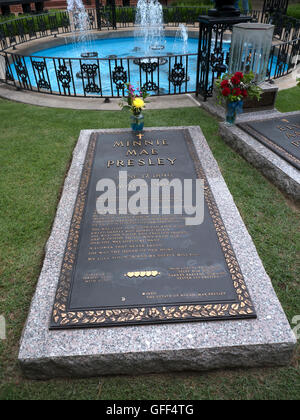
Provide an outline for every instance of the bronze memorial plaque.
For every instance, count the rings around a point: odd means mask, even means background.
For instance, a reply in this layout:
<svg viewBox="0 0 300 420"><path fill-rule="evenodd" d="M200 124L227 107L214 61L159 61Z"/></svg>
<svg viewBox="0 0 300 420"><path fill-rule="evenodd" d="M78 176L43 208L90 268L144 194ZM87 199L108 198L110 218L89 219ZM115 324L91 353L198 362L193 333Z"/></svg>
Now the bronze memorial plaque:
<svg viewBox="0 0 300 420"><path fill-rule="evenodd" d="M291 164L298 169L300 169L300 113L296 113L296 114L269 119L238 124L238 126L261 142Z"/></svg>
<svg viewBox="0 0 300 420"><path fill-rule="evenodd" d="M120 133L95 134L91 136L83 169L54 304L50 325L51 329L65 328L119 326L124 325L190 321L229 320L257 317L236 257L189 132L185 129L163 130L156 129L137 135L129 131ZM120 174L127 177L129 183L133 180L145 180L149 186L152 180L187 180L203 179L204 186L204 218L202 224L192 225L186 224L186 214L161 212L162 198L159 202L159 211L146 213L144 204L143 214L126 214L127 203L124 199L124 185L121 193ZM99 180L108 179L117 186L116 214L104 214L98 211L97 202L99 195ZM134 192L126 191L129 201Z"/></svg>

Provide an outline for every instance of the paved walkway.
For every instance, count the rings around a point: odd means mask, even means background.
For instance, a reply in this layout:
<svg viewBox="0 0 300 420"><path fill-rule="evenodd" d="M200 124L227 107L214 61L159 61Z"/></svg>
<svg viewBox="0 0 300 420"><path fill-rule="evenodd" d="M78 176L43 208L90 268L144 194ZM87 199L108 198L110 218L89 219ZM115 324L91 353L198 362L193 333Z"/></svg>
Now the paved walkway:
<svg viewBox="0 0 300 420"><path fill-rule="evenodd" d="M6 99L27 104L46 107L71 109L86 110L105 110L109 111L114 110L120 110L119 104L120 100L119 98L111 99L109 103L105 103L103 98L85 98L65 97L57 95L42 94L37 92L25 91L19 91L12 87L8 87L4 84L0 84L0 97ZM147 105L147 109L167 109L189 107L200 106L198 102L189 94L183 95L175 95L156 97L152 97L150 102Z"/></svg>
<svg viewBox="0 0 300 420"><path fill-rule="evenodd" d="M65 96L44 94L36 92L16 90L15 88L0 83L0 97L6 99L27 104L46 107L85 110L105 110L109 111L114 110L120 110L119 104L120 100L119 98L111 99L109 103L105 103L104 98L63 97ZM167 109L200 106L202 105L194 99L194 95L186 94L181 95L174 95L155 97L151 97L151 101L147 105L147 109ZM281 90L287 89L296 86L296 79L300 77L300 67L289 75L279 79L275 80L275 85Z"/></svg>

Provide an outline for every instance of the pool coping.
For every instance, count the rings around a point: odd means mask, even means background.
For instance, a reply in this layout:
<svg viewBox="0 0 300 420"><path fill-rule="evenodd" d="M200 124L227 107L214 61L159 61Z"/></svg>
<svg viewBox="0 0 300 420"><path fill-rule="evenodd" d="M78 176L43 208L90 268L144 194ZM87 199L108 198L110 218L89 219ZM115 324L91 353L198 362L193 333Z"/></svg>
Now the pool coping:
<svg viewBox="0 0 300 420"><path fill-rule="evenodd" d="M25 42L14 47L7 48L4 52L23 54L22 55L29 56L39 50L51 48L57 46L64 45L68 41L72 42L73 34L71 33L64 34L56 34L37 39L29 40ZM115 39L128 36L132 37L134 32L134 28L121 28L116 31L112 30L108 31L98 31L94 30L88 32L92 39ZM194 39L198 38L199 32L199 28L189 28L188 33L189 33L189 37ZM165 31L165 36L174 36L178 30L178 27L168 27Z"/></svg>
<svg viewBox="0 0 300 420"><path fill-rule="evenodd" d="M105 97L94 98L80 97L72 97L46 94L33 91L18 90L12 86L8 86L0 83L0 98L12 101L29 105L45 107L78 110L109 111L121 111L119 106L120 98L116 98L110 99L108 103L105 101ZM201 107L201 104L190 94L182 94L178 95L153 96L147 106L147 110L164 109L170 109L196 107Z"/></svg>

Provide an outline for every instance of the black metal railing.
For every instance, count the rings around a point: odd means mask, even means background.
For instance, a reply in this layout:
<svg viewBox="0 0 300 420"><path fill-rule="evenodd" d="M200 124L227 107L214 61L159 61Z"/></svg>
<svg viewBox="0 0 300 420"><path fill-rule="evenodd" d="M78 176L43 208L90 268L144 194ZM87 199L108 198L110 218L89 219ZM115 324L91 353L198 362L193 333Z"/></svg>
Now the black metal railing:
<svg viewBox="0 0 300 420"><path fill-rule="evenodd" d="M269 63L267 77L269 81L273 79L277 79L281 77L285 76L291 73L300 62L300 38L293 40L276 44L272 46Z"/></svg>
<svg viewBox="0 0 300 420"><path fill-rule="evenodd" d="M1 23L0 28L0 81L20 89L65 96L96 97L120 97L124 95L125 84L129 81L147 89L152 95L170 95L196 92L197 68L197 54L157 57L152 57L150 61L143 58L63 58L24 56L14 51L18 45L41 38L69 34L72 30L68 13L64 11L25 17ZM271 80L287 75L293 70L299 61L300 53L300 21L283 15L270 14L252 10L251 15L255 21L275 24L275 43L272 47L267 78ZM135 17L135 7L116 8L114 25L111 8L101 8L97 13L95 9L88 9L89 29L96 31L111 30L133 26ZM165 22L167 26L177 27L181 22L190 27L197 27L199 14L205 14L208 10L198 7L186 8L175 7L164 9ZM228 69L229 51L222 33L215 34L215 38L223 41L214 44L214 49L209 56L209 66L217 77ZM204 82L213 85L208 77Z"/></svg>
<svg viewBox="0 0 300 420"><path fill-rule="evenodd" d="M260 11L252 11L251 13L254 20L260 23L269 23L274 25L274 43L271 49L270 59L269 63L267 76L268 80L277 79L291 73L300 62L300 20L277 12L270 13L268 9Z"/></svg>
<svg viewBox="0 0 300 420"><path fill-rule="evenodd" d="M65 96L98 97L119 97L124 96L126 82L130 82L143 88L153 95L172 95L186 93L191 93L195 91L195 79L194 74L196 70L197 54L193 54L170 56L152 57L146 60L142 57L118 59L96 58L91 59L40 57L35 56L25 57L16 53L4 52L0 62L0 78L6 83L21 89Z"/></svg>

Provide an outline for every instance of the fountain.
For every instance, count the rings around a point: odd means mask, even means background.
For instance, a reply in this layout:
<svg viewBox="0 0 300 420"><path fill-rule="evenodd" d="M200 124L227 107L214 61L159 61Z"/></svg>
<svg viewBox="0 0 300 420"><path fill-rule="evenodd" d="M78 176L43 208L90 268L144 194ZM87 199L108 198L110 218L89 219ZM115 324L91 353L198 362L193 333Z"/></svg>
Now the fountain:
<svg viewBox="0 0 300 420"><path fill-rule="evenodd" d="M182 55L186 55L188 52L188 43L189 37L187 29L185 25L184 24L180 24L178 29L176 33L175 39L173 47L173 54L174 52L178 53L180 50Z"/></svg>
<svg viewBox="0 0 300 420"><path fill-rule="evenodd" d="M68 7L67 8L70 18L71 25L74 42L82 42L86 41L88 36L89 22L89 18L84 6L82 0L67 0Z"/></svg>
<svg viewBox="0 0 300 420"><path fill-rule="evenodd" d="M163 9L158 0L139 0L137 4L137 8L135 24L136 25L135 36L137 38L143 38L143 56L146 57L153 55L153 51L161 51L165 49L165 43L163 15ZM142 60L135 60L135 64L146 63L153 63L153 60L146 58ZM156 62L160 64L164 64L168 61L163 58L159 59L155 58Z"/></svg>
<svg viewBox="0 0 300 420"><path fill-rule="evenodd" d="M82 0L67 0L68 5L67 9L69 13L72 31L73 42L74 44L86 42L91 41L89 27L90 23L89 18ZM97 52L83 51L81 54L81 58L86 59L97 58L98 54ZM80 79L82 78L86 79L90 78L88 72L82 70L76 73L76 77Z"/></svg>

